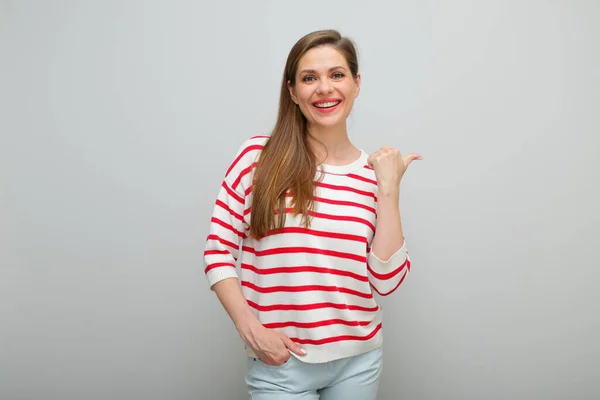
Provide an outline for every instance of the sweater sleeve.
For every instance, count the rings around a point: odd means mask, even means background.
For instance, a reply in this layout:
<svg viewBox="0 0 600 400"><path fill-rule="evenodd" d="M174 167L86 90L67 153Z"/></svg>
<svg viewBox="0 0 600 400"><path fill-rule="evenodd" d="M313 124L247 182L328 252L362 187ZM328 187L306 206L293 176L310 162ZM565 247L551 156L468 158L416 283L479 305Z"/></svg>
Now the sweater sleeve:
<svg viewBox="0 0 600 400"><path fill-rule="evenodd" d="M228 180L224 179L218 194L210 221L210 226L204 253L205 273L210 287L222 280L233 277L237 278L236 265L241 241L246 237L246 227L243 219L245 204L244 197L232 189Z"/></svg>
<svg viewBox="0 0 600 400"><path fill-rule="evenodd" d="M252 171L254 167L257 154L263 146L259 139L252 139L244 144L229 167L222 182L213 210L210 222L209 232L206 242L204 254L205 274L211 288L220 281L229 278L238 278L236 266L240 249L240 245L249 233L249 227L245 219L246 211L249 206L251 193L252 177Z"/></svg>
<svg viewBox="0 0 600 400"><path fill-rule="evenodd" d="M370 283L374 290L382 296L386 296L394 292L402 283L410 270L410 259L406 247L406 241L403 246L387 260L383 261L371 250L368 254L368 275Z"/></svg>

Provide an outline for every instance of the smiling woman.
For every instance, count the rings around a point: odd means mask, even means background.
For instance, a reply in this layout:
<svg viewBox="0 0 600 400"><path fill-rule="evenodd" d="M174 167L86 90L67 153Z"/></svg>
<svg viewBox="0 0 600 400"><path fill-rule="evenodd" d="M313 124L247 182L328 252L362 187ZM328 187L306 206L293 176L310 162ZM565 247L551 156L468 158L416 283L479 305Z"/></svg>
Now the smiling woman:
<svg viewBox="0 0 600 400"><path fill-rule="evenodd" d="M314 131L319 126L327 127L337 125L348 116L353 106L354 100L359 95L360 85L360 76L357 70L351 71L344 55L338 50L330 46L319 46L308 51L301 59L298 67L300 71L297 75L295 80L297 84L292 84L292 80L288 81L288 88L294 102L299 106L309 123L309 130ZM315 111L321 114L327 114L329 118L319 118ZM351 56L355 57L354 53L350 52ZM333 68L329 65L334 62Z"/></svg>
<svg viewBox="0 0 600 400"><path fill-rule="evenodd" d="M278 119L270 136L252 137L243 144L226 172L214 209L205 251L206 277L247 345L248 365L247 385L252 399L375 399L382 366L382 315L373 293L387 295L395 291L404 280L410 268L398 205L400 181L411 161L422 158L416 153L403 158L398 150L384 147L369 156L350 142L347 132L346 121L359 94L361 81L356 51L352 42L334 30L309 33L294 45L288 57L281 85ZM235 270L239 259L241 277Z"/></svg>

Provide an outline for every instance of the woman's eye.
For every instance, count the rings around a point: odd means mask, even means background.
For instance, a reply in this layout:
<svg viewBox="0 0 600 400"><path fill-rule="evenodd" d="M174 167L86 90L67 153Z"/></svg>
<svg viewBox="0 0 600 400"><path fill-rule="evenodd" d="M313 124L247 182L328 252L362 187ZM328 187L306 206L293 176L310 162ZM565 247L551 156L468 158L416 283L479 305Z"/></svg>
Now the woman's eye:
<svg viewBox="0 0 600 400"><path fill-rule="evenodd" d="M314 80L314 77L312 76L305 76L303 79L304 82L309 82Z"/></svg>
<svg viewBox="0 0 600 400"><path fill-rule="evenodd" d="M340 79L344 77L344 74L339 72L337 72L333 74L334 79Z"/></svg>

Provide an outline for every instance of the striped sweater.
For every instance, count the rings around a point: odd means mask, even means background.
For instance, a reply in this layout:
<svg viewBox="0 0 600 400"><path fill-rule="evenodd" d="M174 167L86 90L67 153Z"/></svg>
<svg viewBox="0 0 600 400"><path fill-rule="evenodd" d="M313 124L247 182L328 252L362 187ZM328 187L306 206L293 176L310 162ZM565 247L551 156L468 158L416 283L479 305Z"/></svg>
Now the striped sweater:
<svg viewBox="0 0 600 400"><path fill-rule="evenodd" d="M359 160L343 166L320 165L315 177L315 206L310 227L306 228L301 225L301 216L293 216L289 207L284 228L272 231L259 241L249 236L249 229L252 195L253 169L268 137L259 136L246 140L227 170L215 204L204 254L205 273L211 287L221 280L233 277L239 279L247 302L264 327L281 331L307 350L307 355L298 358L310 363L325 362L359 354L379 347L382 342L382 311L374 296L374 292L384 296L396 291L411 267L405 245L386 261L381 260L370 249L376 226L377 183L374 172L367 164L367 155L363 150ZM255 356L248 347L248 356Z"/></svg>

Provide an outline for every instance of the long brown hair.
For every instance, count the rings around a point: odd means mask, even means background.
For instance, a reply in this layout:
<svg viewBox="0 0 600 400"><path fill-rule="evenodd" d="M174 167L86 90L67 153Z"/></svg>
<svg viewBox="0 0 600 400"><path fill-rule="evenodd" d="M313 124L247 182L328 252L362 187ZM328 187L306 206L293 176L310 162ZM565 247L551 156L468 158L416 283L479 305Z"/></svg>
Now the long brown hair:
<svg viewBox="0 0 600 400"><path fill-rule="evenodd" d="M356 49L352 41L334 30L323 30L310 33L301 38L292 48L288 56L283 75L281 86L278 117L270 137L261 153L254 173L253 196L251 210L250 235L257 239L267 235L271 229L278 229L284 227L286 216L286 194L291 194L294 215L303 214L302 224L307 228L310 224L309 211L314 209L313 195L315 186L314 182L317 165L316 155L309 145L306 119L300 109L292 100L288 87L288 80L293 87L296 83L296 74L301 57L312 48L320 46L332 46L345 57L352 75L356 80L358 73L358 61Z"/></svg>

